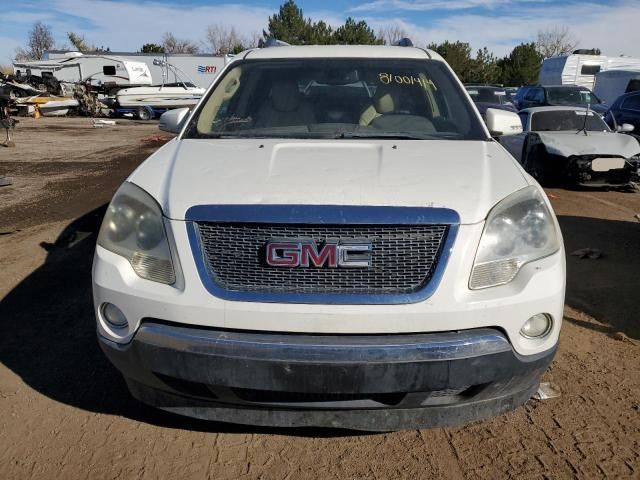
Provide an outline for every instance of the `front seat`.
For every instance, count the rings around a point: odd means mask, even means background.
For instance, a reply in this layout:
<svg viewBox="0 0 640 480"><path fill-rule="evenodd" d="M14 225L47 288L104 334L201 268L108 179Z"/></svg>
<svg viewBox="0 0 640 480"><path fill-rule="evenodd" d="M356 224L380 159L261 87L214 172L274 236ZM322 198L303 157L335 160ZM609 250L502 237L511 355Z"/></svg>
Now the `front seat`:
<svg viewBox="0 0 640 480"><path fill-rule="evenodd" d="M360 125L365 126L371 125L374 120L385 114L393 114L400 99L400 93L397 87L395 88L388 85L382 85L377 88L372 100L372 104L361 114L359 122Z"/></svg>
<svg viewBox="0 0 640 480"><path fill-rule="evenodd" d="M263 104L257 112L255 126L260 128L261 127L306 126L315 122L315 114L313 109L304 99L300 92L296 81L292 80L283 80L279 81L275 81L271 88L269 97Z"/></svg>
<svg viewBox="0 0 640 480"><path fill-rule="evenodd" d="M389 131L418 131L430 134L436 131L432 121L420 114L413 113L417 110L419 98L415 90L410 90L415 86L380 85L374 94L372 104L360 115L359 126L368 126Z"/></svg>

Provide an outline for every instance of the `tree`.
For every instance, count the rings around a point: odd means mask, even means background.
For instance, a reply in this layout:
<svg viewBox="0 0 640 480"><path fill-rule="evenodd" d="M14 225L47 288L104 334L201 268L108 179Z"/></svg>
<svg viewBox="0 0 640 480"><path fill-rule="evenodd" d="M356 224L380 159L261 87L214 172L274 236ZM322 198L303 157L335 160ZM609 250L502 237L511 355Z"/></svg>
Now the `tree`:
<svg viewBox="0 0 640 480"><path fill-rule="evenodd" d="M291 44L310 44L314 33L312 29L311 20L304 18L302 9L297 6L294 0L289 0L281 5L278 13L269 17L268 24L268 30L265 35L266 38L275 38Z"/></svg>
<svg viewBox="0 0 640 480"><path fill-rule="evenodd" d="M409 36L405 29L398 25L394 24L381 28L378 32L377 37L383 41L387 45L392 45L396 43L400 40L404 38L408 38Z"/></svg>
<svg viewBox="0 0 640 480"><path fill-rule="evenodd" d="M167 32L163 35L162 42L162 47L165 53L170 54L194 54L199 52L199 47L194 43L188 40L184 39L179 39L174 36L171 32Z"/></svg>
<svg viewBox="0 0 640 480"><path fill-rule="evenodd" d="M382 44L383 40L377 38L372 29L367 24L365 21L356 22L353 18L350 17L346 19L345 24L336 29L332 37L333 43L359 45L371 45Z"/></svg>
<svg viewBox="0 0 640 480"><path fill-rule="evenodd" d="M53 48L54 44L53 34L49 26L37 20L33 25L28 38L27 48L20 48L16 49L16 60L42 60L45 51Z"/></svg>
<svg viewBox="0 0 640 480"><path fill-rule="evenodd" d="M473 59L470 70L468 73L468 77L465 81L472 83L494 84L501 82L501 69L495 56L485 47L478 50L475 59Z"/></svg>
<svg viewBox="0 0 640 480"><path fill-rule="evenodd" d="M310 25L310 32L308 40L309 44L322 45L326 45L334 43L333 38L333 31L331 27L323 21L318 22Z"/></svg>
<svg viewBox="0 0 640 480"><path fill-rule="evenodd" d="M222 55L232 53L237 53L245 49L245 44L250 43L238 34L233 26L229 28L223 25L218 24L214 24L207 27L205 43L208 50L215 54Z"/></svg>
<svg viewBox="0 0 640 480"><path fill-rule="evenodd" d="M510 54L499 62L502 68L502 80L504 84L512 86L518 86L537 83L541 63L543 58L536 48L536 43L523 43L515 47Z"/></svg>
<svg viewBox="0 0 640 480"><path fill-rule="evenodd" d="M95 45L88 43L85 39L84 35L73 33L75 32L67 32L68 38L72 45L77 51L84 52L96 52L94 51L103 52L107 52L111 50L108 46L106 49L102 46L99 47Z"/></svg>
<svg viewBox="0 0 640 480"><path fill-rule="evenodd" d="M95 50L94 46L87 44L84 35L77 34L73 32L67 32L68 39L74 48L78 51L83 52Z"/></svg>
<svg viewBox="0 0 640 480"><path fill-rule="evenodd" d="M288 0L280 6L278 13L269 17L267 31L263 32L264 39L275 38L293 45L334 44L379 44L383 42L375 36L373 31L364 20L357 22L349 16L344 24L335 30L323 21L314 22L309 18L305 19L302 9L296 5L295 0Z"/></svg>
<svg viewBox="0 0 640 480"><path fill-rule="evenodd" d="M547 29L538 31L535 44L538 52L543 58L547 58L573 52L577 46L577 42L566 26L549 28Z"/></svg>
<svg viewBox="0 0 640 480"><path fill-rule="evenodd" d="M88 43L85 39L84 35L73 33L75 32L67 32L67 36L72 45L77 51L82 52L110 52L110 47L105 48L102 46L99 47L93 44Z"/></svg>
<svg viewBox="0 0 640 480"><path fill-rule="evenodd" d="M141 53L164 53L164 48L160 45L153 43L148 43L143 45L141 49Z"/></svg>
<svg viewBox="0 0 640 480"><path fill-rule="evenodd" d="M257 32L258 31L254 31L246 37L246 41L245 46L247 48L254 48L259 46L260 41L263 37L263 33Z"/></svg>
<svg viewBox="0 0 640 480"><path fill-rule="evenodd" d="M458 76L462 82L470 82L473 74L474 63L471 57L471 46L467 43L458 41L454 42L446 41L440 44L431 43L427 48L434 50L444 58Z"/></svg>

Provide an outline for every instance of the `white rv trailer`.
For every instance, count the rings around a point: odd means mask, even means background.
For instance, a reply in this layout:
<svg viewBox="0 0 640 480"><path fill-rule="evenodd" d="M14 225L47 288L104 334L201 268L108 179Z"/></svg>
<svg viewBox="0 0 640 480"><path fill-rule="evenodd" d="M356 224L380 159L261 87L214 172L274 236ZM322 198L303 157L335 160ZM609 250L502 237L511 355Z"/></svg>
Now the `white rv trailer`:
<svg viewBox="0 0 640 480"><path fill-rule="evenodd" d="M27 74L42 76L53 75L59 82L89 82L94 85L110 84L123 85L152 85L152 77L148 67L144 62L133 61L114 56L100 55L84 55L78 52L68 52L64 57L45 60L14 63L14 73Z"/></svg>
<svg viewBox="0 0 640 480"><path fill-rule="evenodd" d="M539 76L539 83L542 85L576 85L588 88L593 90L595 79L595 75L600 72L615 69L640 70L640 59L622 56L616 57L612 57L601 55L575 54L569 54L545 59L542 64Z"/></svg>
<svg viewBox="0 0 640 480"><path fill-rule="evenodd" d="M594 92L599 98L610 105L621 95L628 92L640 90L640 68L636 70L621 70L615 69L603 71L596 74Z"/></svg>
<svg viewBox="0 0 640 480"><path fill-rule="evenodd" d="M126 61L145 63L151 74L153 85L159 85L163 83L176 83L181 80L172 73L163 79L163 72L166 73L162 66L154 64L154 60L161 59L165 60L175 67L187 77L196 87L207 88L211 83L217 74L221 71L225 64L225 56L206 54L170 54L166 56L161 53L117 52L110 52L110 54ZM45 56L51 60L58 60L70 52L64 51L53 50L45 52ZM93 52L87 52L88 55Z"/></svg>

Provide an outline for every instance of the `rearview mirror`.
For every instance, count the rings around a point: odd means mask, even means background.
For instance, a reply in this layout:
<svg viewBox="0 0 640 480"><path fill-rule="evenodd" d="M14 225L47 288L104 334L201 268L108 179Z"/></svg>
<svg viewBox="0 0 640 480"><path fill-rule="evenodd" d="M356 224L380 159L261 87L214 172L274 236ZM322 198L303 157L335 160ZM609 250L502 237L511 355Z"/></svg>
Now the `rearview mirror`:
<svg viewBox="0 0 640 480"><path fill-rule="evenodd" d="M518 114L504 110L489 108L486 111L486 124L492 137L512 135L523 133L522 124Z"/></svg>
<svg viewBox="0 0 640 480"><path fill-rule="evenodd" d="M161 115L159 121L159 129L167 132L174 133L179 133L184 125L184 121L188 118L189 108L182 108L178 109L170 110Z"/></svg>
<svg viewBox="0 0 640 480"><path fill-rule="evenodd" d="M616 128L618 132L627 133L633 131L635 127L633 125L626 123L624 123Z"/></svg>

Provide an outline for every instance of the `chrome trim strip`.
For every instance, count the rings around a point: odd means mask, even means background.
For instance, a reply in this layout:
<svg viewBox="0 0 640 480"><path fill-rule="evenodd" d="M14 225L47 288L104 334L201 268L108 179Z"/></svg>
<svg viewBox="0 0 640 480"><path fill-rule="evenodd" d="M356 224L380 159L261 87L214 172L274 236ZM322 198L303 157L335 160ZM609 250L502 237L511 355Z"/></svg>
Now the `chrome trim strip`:
<svg viewBox="0 0 640 480"><path fill-rule="evenodd" d="M321 335L287 334L263 332L256 333L252 332L223 331L146 322L140 326L134 340L158 347L189 353L253 360L343 363L455 360L511 351L512 347L506 337L496 329L484 328L451 332L440 332L416 334L380 335Z"/></svg>
<svg viewBox="0 0 640 480"><path fill-rule="evenodd" d="M185 221L199 221L245 223L283 223L306 224L330 224L334 225L349 224L386 224L390 225L429 224L452 225L460 223L460 218L456 211L447 208L421 207L364 206L322 205L291 205L272 204L268 205L199 205L190 207L185 214Z"/></svg>
<svg viewBox="0 0 640 480"><path fill-rule="evenodd" d="M201 281L209 293L224 300L271 303L328 304L399 304L416 303L426 300L435 292L441 280L457 235L460 219L459 215L453 210L444 208L414 207L312 205L200 205L189 208L186 213L186 227L192 252ZM196 221L221 222L257 223L329 224L338 225L365 225L369 224L402 225L437 224L449 226L435 270L424 288L410 294L360 294L254 292L228 290L221 287L212 279L207 269L197 229Z"/></svg>

